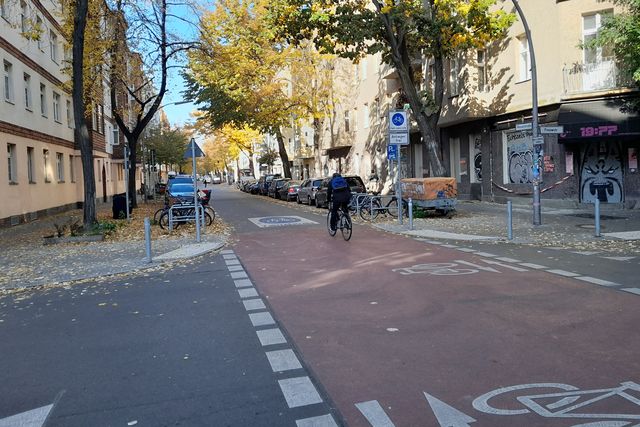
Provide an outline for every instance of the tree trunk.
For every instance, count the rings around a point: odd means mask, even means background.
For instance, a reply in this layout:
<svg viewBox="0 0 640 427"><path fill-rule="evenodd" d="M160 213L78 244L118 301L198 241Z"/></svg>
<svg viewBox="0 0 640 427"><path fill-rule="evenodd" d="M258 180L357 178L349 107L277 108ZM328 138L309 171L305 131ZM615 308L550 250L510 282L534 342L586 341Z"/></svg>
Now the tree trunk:
<svg viewBox="0 0 640 427"><path fill-rule="evenodd" d="M136 179L137 143L138 143L137 139L133 137L127 141L129 150L129 163L128 180L128 184L129 198L133 209L138 207L137 203L136 190Z"/></svg>
<svg viewBox="0 0 640 427"><path fill-rule="evenodd" d="M73 38L72 39L72 48L73 52L72 65L73 84L72 91L75 130L74 135L76 145L80 148L83 171L84 192L83 215L83 225L86 230L90 229L97 221L96 216L96 206L95 199L96 189L93 162L93 143L90 137L85 118L84 89L83 67L84 59L84 40L88 11L88 0L77 0L75 5Z"/></svg>
<svg viewBox="0 0 640 427"><path fill-rule="evenodd" d="M291 178L291 172L289 160L288 155L286 151L284 139L280 128L278 128L276 132L276 136L278 143L278 148L280 157L282 161L284 177L287 178Z"/></svg>

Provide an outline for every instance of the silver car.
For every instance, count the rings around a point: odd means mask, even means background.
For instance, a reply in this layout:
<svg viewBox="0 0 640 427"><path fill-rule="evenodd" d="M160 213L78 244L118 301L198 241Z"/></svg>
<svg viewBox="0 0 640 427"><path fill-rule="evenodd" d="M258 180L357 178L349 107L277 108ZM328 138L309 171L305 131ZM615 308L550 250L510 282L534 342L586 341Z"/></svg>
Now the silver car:
<svg viewBox="0 0 640 427"><path fill-rule="evenodd" d="M315 204L315 196L318 189L319 188L323 178L312 178L304 181L300 186L297 199L298 203L304 203L310 205Z"/></svg>

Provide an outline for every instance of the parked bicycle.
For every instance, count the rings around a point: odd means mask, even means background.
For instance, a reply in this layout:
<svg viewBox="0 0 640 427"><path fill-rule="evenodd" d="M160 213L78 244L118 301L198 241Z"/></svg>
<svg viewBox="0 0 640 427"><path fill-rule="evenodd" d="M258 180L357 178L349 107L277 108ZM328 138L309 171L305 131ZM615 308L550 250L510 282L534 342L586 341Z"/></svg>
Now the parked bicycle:
<svg viewBox="0 0 640 427"><path fill-rule="evenodd" d="M195 221L196 214L193 203L189 200L180 200L171 205L166 204L162 211L158 220L158 223L162 229L170 229L170 215L174 216L173 224L173 228L177 228L179 225ZM215 211L210 206L200 203L200 206L204 209L200 212L203 216L202 220L204 225L209 226L212 224L215 218Z"/></svg>
<svg viewBox="0 0 640 427"><path fill-rule="evenodd" d="M161 218L164 214L168 215L170 207L176 204L181 205L187 205L192 204L192 199L176 198L174 201L173 205L170 202L169 198L165 198L164 206L156 211L153 219L155 224L160 224L162 228ZM214 209L208 204L210 200L203 198L199 198L199 202L203 207L205 213L211 217L211 224L215 219L216 214ZM168 216L165 221L168 225Z"/></svg>
<svg viewBox="0 0 640 427"><path fill-rule="evenodd" d="M339 209L337 213L338 215L338 219L336 225L336 229L331 229L331 209L328 210L327 217L327 227L328 231L331 236L335 236L339 228L343 238L346 241L350 240L352 233L352 221L348 210Z"/></svg>

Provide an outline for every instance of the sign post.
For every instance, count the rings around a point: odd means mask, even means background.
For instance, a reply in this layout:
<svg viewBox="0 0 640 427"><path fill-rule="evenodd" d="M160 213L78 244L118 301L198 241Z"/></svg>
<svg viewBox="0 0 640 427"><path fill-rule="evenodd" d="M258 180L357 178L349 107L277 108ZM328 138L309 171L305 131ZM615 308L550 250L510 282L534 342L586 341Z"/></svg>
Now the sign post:
<svg viewBox="0 0 640 427"><path fill-rule="evenodd" d="M396 192L398 207L398 224L403 225L401 174L401 154L400 145L409 145L409 128L407 116L408 114L406 110L389 111L389 147L394 146L396 155L396 163L397 167L396 172Z"/></svg>
<svg viewBox="0 0 640 427"><path fill-rule="evenodd" d="M198 192L196 174L196 157L204 157L204 154L200 148L196 146L195 138L192 137L190 141L190 148L185 153L183 157L186 159L190 157L192 158L192 175L194 187L194 205L195 211L196 233L196 242L200 243L201 239L200 226L200 212L198 200Z"/></svg>

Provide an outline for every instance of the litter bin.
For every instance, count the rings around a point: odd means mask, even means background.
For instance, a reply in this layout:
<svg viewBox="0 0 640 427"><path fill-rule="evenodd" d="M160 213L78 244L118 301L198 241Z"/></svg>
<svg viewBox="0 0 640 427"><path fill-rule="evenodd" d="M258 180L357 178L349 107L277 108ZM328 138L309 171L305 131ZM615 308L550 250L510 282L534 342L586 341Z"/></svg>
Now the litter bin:
<svg viewBox="0 0 640 427"><path fill-rule="evenodd" d="M112 201L112 205L113 219L125 219L127 215L126 214L126 193L123 193L114 195ZM132 211L131 206L131 202L130 200L129 213L133 212Z"/></svg>

